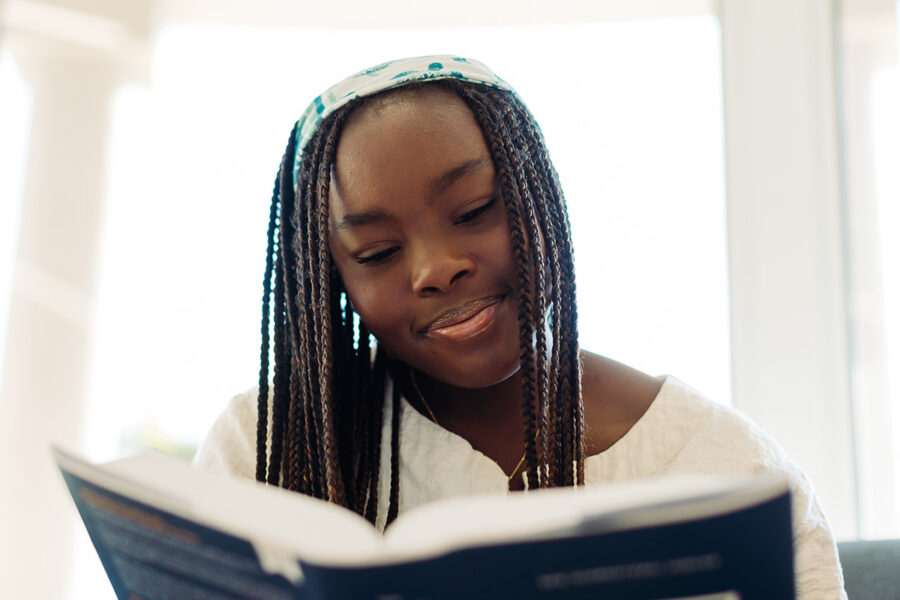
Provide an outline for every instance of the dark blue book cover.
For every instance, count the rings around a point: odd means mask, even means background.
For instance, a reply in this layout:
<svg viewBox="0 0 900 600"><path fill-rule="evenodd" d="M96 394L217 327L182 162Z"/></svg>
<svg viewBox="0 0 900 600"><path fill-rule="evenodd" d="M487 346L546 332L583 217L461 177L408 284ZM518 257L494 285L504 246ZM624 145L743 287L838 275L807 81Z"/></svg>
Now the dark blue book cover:
<svg viewBox="0 0 900 600"><path fill-rule="evenodd" d="M710 600L788 600L794 598L793 560L788 492L754 506L711 518L613 532L588 530L564 537L465 549L420 562L366 569L306 567L307 584L323 598L337 599L446 600L464 598L568 599L597 598L652 600L684 598Z"/></svg>
<svg viewBox="0 0 900 600"><path fill-rule="evenodd" d="M63 471L63 476L119 600L207 599L286 600L305 597L298 588L282 576L263 572L252 545L246 540L199 524L97 486L71 473Z"/></svg>
<svg viewBox="0 0 900 600"><path fill-rule="evenodd" d="M563 509L591 498L556 493L552 502L512 499L521 507L536 509L522 529L536 534L476 539L469 544L457 541L444 548L426 544L420 557L406 548L394 558L387 538L382 551L373 540L330 540L337 550L327 554L304 551L312 546L298 539L296 555L288 556L291 568L283 575L261 556L259 540L248 540L247 529L229 527L227 518L214 525L192 516L204 489L188 490L191 473L187 465L167 465L176 476L160 483L154 496L145 479L136 483L122 476L122 467L113 473L56 450L61 471L119 600L186 600L227 599L284 600L291 598L327 599L428 600L481 598L552 599L603 598L646 600L788 600L794 597L790 496L784 478L768 475L689 496L579 513L578 519L553 519L553 506ZM293 522L290 536L303 537L306 499L282 517ZM321 521L307 527L316 544L323 544ZM235 502L233 519L236 524L247 511L246 501ZM233 482L222 481L215 494L218 498ZM556 528L538 526L543 521L566 523ZM478 504L468 498L463 514ZM430 532L416 524L425 540ZM354 552L354 547L368 547L367 552ZM255 494L272 492L261 487ZM503 498L491 503L502 507Z"/></svg>

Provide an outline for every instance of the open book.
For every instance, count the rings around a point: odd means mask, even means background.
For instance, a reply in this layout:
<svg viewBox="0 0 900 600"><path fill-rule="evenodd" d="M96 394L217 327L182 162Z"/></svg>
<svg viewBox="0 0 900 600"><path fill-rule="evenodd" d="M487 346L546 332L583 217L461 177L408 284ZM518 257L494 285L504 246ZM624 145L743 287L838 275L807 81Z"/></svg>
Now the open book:
<svg viewBox="0 0 900 600"><path fill-rule="evenodd" d="M57 448L53 453L119 600L291 599L418 600L486 598L579 598L729 600L777 600L794 598L790 497L787 481L779 475L763 474L747 478L715 478L691 476L583 488L544 490L500 496L474 496L439 501L404 513L382 534L361 517L344 508L273 487L203 471L170 456L148 453L96 466Z"/></svg>

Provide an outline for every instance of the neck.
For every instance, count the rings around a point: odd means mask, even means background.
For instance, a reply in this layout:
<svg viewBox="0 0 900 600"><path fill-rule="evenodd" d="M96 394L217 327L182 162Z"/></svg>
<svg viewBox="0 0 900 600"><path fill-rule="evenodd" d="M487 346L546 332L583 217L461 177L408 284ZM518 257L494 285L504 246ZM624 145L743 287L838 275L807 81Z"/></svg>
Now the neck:
<svg viewBox="0 0 900 600"><path fill-rule="evenodd" d="M482 431L491 432L495 435L507 432L521 438L522 424L521 406L522 402L521 371L517 372L505 380L488 387L475 389L457 387L437 380L423 373L416 371L415 378L424 399L437 421L441 426L468 438ZM430 416L428 410L422 404L415 390L410 390L406 395L417 409L426 416Z"/></svg>

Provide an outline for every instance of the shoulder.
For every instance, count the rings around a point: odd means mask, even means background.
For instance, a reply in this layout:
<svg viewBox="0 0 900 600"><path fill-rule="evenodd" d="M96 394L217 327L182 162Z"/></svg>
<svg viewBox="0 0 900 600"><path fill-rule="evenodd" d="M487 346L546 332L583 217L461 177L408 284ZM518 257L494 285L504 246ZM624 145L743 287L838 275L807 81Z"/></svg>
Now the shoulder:
<svg viewBox="0 0 900 600"><path fill-rule="evenodd" d="M683 444L678 453L679 460L689 468L729 473L762 470L795 470L794 466L777 443L748 417L733 407L712 400L676 378L670 376L665 378L647 424L656 429L670 430Z"/></svg>
<svg viewBox="0 0 900 600"><path fill-rule="evenodd" d="M637 370L605 357L582 350L581 356L582 370L582 394L586 427L585 432L588 455L600 453L614 445L640 421L658 394L661 382Z"/></svg>
<svg viewBox="0 0 900 600"><path fill-rule="evenodd" d="M712 401L674 377L666 377L656 399L636 427L635 444L626 449L633 453L637 448L650 449L653 474L700 473L735 475L767 471L784 474L790 482L792 497L792 511L798 598L841 598L843 583L834 540L827 520L816 499L812 484L800 468L795 465L775 440L741 412L729 406Z"/></svg>
<svg viewBox="0 0 900 600"><path fill-rule="evenodd" d="M614 462L626 468L629 477L657 475L670 471L728 473L756 471L768 467L772 468L789 463L777 444L748 418L735 409L709 399L674 377L655 378L608 358L585 352L582 356L583 374L582 381L588 455L601 457L603 462Z"/></svg>
<svg viewBox="0 0 900 600"><path fill-rule="evenodd" d="M198 449L193 461L195 466L219 472L250 478L255 478L256 462L256 441L258 392L255 387L244 393L234 396L216 420Z"/></svg>

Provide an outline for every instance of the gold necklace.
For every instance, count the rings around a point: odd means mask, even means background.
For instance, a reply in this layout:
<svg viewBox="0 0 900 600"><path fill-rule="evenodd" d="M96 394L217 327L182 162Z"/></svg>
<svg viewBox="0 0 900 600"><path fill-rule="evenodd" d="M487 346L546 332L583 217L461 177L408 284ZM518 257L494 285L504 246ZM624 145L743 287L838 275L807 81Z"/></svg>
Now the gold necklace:
<svg viewBox="0 0 900 600"><path fill-rule="evenodd" d="M414 389L418 396L418 398L426 409L431 419L435 424L439 425L438 421L433 411L428 403L425 399L424 395L418 385L414 370L410 368L411 381ZM526 455L524 451L522 456L508 478L507 484L508 490L513 478L519 470L524 462Z"/></svg>

